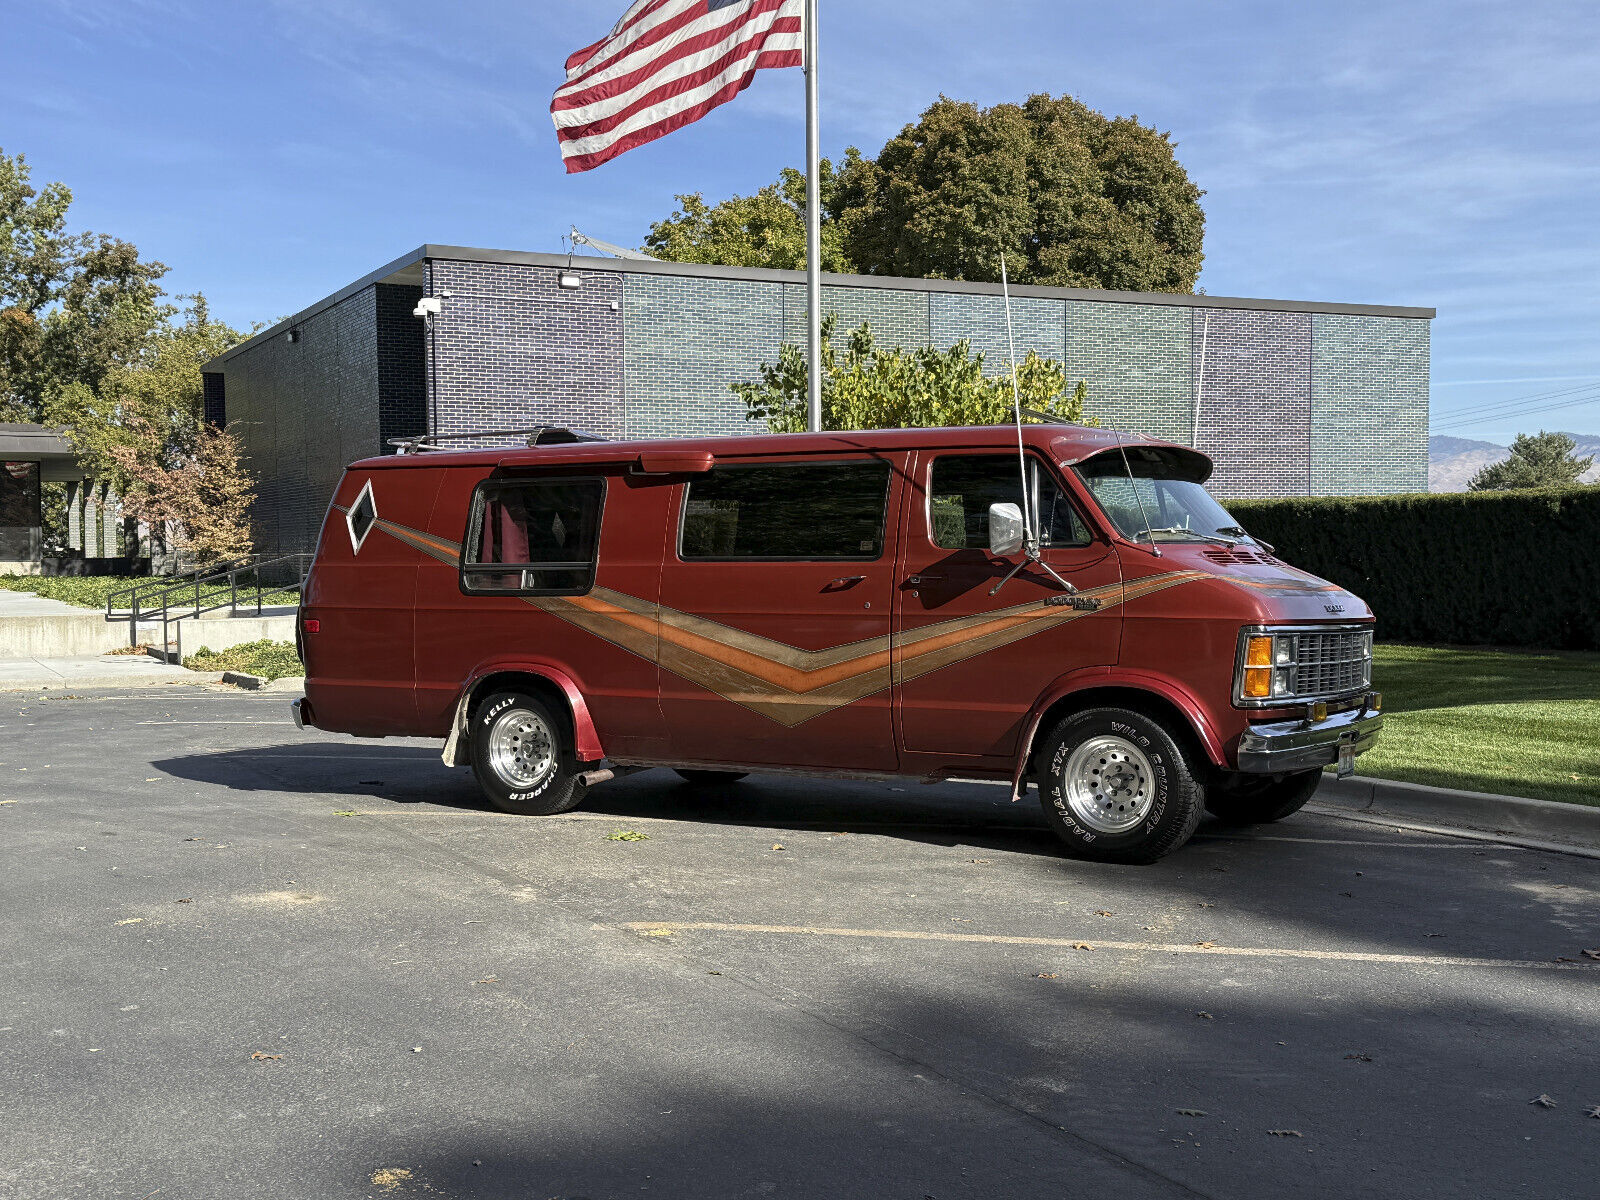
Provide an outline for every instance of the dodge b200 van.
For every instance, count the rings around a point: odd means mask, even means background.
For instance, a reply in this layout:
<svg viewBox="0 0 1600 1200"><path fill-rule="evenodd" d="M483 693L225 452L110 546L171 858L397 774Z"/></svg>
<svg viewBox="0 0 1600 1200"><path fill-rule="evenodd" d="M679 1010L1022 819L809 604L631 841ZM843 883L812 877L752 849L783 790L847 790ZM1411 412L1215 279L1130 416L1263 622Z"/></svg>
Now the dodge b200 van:
<svg viewBox="0 0 1600 1200"><path fill-rule="evenodd" d="M1017 798L1035 784L1049 825L1081 857L1149 863L1186 842L1206 810L1231 823L1277 821L1308 801L1330 763L1347 772L1381 730L1381 697L1371 690L1372 614L1358 597L1289 565L1239 527L1204 489L1211 460L1182 445L1090 428L1036 424L1013 426L618 442L547 429L526 448L454 451L423 446L350 465L333 499L303 596L299 628L307 687L294 712L300 725L366 737L442 737L446 764L470 766L491 803L514 814L556 814L579 805L590 788L630 771L666 766L693 781L730 781L752 772L1005 780Z"/></svg>

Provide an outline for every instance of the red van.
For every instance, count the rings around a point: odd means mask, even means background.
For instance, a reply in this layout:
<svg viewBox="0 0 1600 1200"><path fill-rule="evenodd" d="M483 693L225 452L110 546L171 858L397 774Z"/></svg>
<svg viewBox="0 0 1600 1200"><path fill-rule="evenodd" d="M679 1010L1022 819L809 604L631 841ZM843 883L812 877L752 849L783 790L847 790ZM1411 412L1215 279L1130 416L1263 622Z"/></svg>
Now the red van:
<svg viewBox="0 0 1600 1200"><path fill-rule="evenodd" d="M1188 840L1205 810L1234 823L1279 820L1308 801L1329 763L1347 772L1381 729L1381 698L1370 690L1373 614L1358 597L1284 563L1237 525L1203 487L1212 462L1188 447L1088 427L1036 424L1011 426L614 442L548 429L519 449L412 452L361 461L347 469L325 521L299 618L307 695L294 706L297 724L365 737L443 737L446 764L471 764L488 799L510 813L555 814L576 807L590 787L628 771L669 766L691 781L732 781L752 771L1010 781L1014 798L1036 782L1050 826L1080 855L1110 861L1151 862Z"/></svg>

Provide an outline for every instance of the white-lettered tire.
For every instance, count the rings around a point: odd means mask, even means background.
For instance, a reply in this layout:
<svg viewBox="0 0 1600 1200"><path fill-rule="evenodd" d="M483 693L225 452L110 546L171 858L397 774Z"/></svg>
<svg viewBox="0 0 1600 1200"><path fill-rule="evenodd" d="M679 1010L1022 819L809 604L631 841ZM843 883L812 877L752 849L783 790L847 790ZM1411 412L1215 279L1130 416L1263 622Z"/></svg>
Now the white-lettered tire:
<svg viewBox="0 0 1600 1200"><path fill-rule="evenodd" d="M1323 777L1323 770L1317 768L1280 776L1255 776L1247 774L1231 774L1213 782L1207 787L1206 808L1220 820L1231 825L1248 825L1274 822L1285 818L1300 810L1314 795Z"/></svg>
<svg viewBox="0 0 1600 1200"><path fill-rule="evenodd" d="M1080 711L1061 720L1044 738L1034 759L1045 817L1058 836L1079 856L1107 862L1151 863L1178 848L1194 833L1204 809L1204 788L1198 778L1199 764L1191 761L1186 741L1157 719L1129 709L1107 707Z"/></svg>
<svg viewBox="0 0 1600 1200"><path fill-rule="evenodd" d="M520 815L552 815L570 810L581 801L585 789L577 778L576 764L567 723L540 698L521 692L503 691L488 696L475 710L470 727L471 759L475 776L486 797L497 809Z"/></svg>
<svg viewBox="0 0 1600 1200"><path fill-rule="evenodd" d="M739 771L723 771L708 769L674 768L675 772L686 782L699 785L720 785L734 783L746 777L749 772Z"/></svg>

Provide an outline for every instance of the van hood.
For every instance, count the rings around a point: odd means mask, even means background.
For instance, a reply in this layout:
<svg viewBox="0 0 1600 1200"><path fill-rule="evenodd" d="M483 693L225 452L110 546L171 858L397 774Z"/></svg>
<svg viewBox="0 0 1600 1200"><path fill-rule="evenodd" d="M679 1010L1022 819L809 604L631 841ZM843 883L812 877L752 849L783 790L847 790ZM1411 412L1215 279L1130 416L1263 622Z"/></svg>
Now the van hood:
<svg viewBox="0 0 1600 1200"><path fill-rule="evenodd" d="M1269 624L1344 621L1367 622L1374 616L1364 600L1340 586L1284 562L1257 545L1242 544L1231 549L1219 544L1161 543L1162 557L1150 556L1146 550L1121 548L1125 578L1179 571L1209 576L1239 598L1241 619L1247 623Z"/></svg>

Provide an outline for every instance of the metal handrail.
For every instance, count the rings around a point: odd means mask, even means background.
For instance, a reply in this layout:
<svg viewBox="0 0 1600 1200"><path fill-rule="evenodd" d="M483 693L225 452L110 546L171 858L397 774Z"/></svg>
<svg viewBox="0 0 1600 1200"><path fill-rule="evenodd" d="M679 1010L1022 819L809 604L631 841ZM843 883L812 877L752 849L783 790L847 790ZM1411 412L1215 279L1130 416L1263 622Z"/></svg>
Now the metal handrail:
<svg viewBox="0 0 1600 1200"><path fill-rule="evenodd" d="M239 613L242 592L244 606L249 607L251 591L257 617L263 614L265 594L278 591L298 593L302 589L314 554L301 552L267 559L254 556L220 569L214 568L194 571L175 581L155 586L146 584L114 593L107 598L107 620L123 619L112 615L111 600L130 593L133 601L128 615L131 646L138 644L138 628L140 621L162 621L162 646L164 654L171 643L170 626L173 621L196 617L227 607L235 617ZM270 583L264 581L269 569L292 563L296 568L293 583ZM159 604L144 604L146 595L159 599Z"/></svg>
<svg viewBox="0 0 1600 1200"><path fill-rule="evenodd" d="M192 582L200 576L236 566L244 566L259 561L259 555L237 560L225 560L224 564L213 564L174 576L148 579L107 595L105 605L106 621L123 620L122 614L131 612L137 615L141 609L141 599L146 594L159 594L181 583Z"/></svg>

